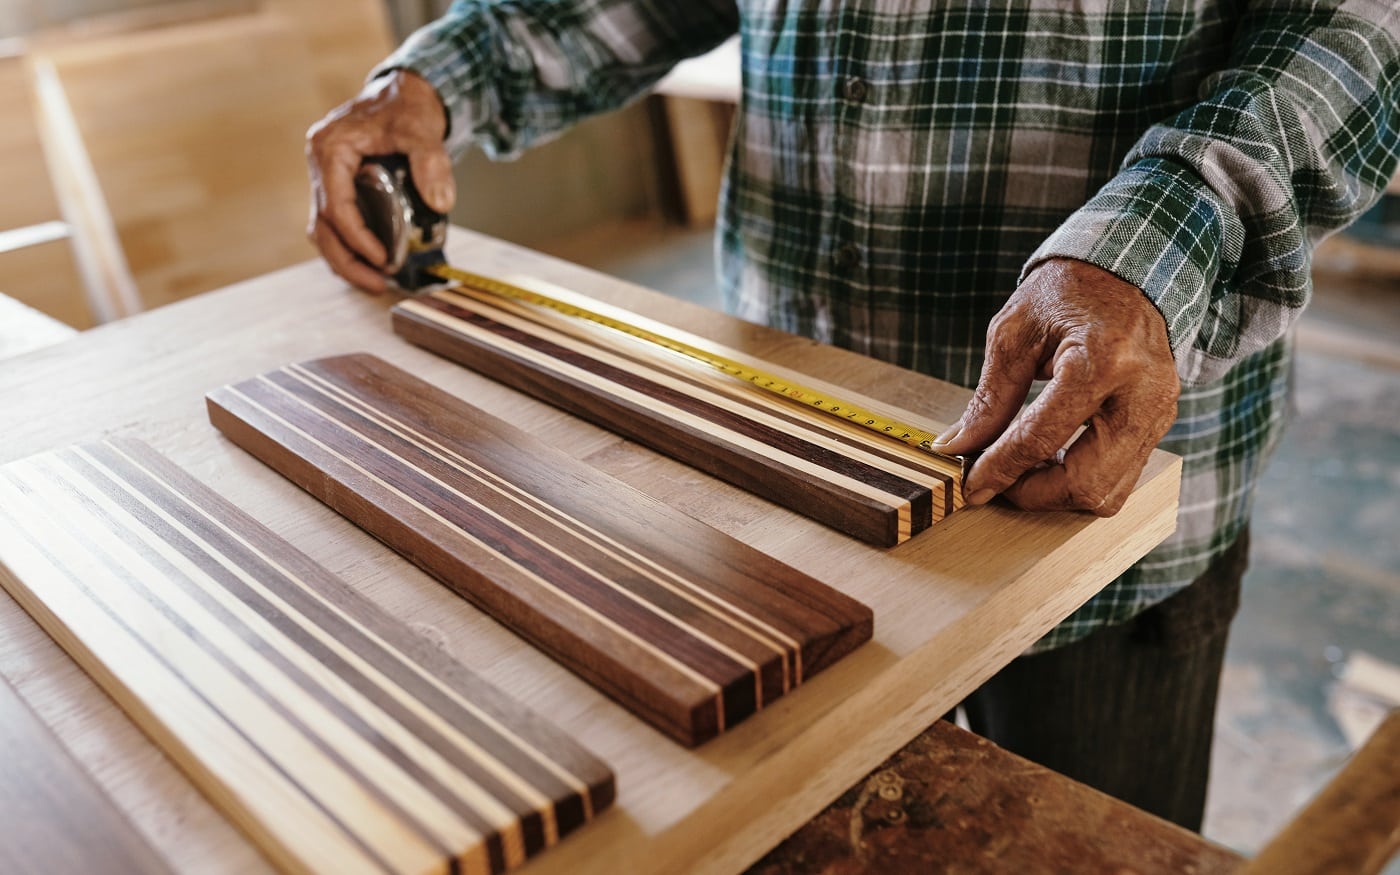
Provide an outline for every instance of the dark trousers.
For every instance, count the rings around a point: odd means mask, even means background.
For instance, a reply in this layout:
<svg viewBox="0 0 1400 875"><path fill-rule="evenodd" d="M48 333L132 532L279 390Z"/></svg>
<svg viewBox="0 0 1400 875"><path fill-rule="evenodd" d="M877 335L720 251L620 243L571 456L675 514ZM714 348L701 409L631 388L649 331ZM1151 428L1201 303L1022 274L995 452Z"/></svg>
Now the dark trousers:
<svg viewBox="0 0 1400 875"><path fill-rule="evenodd" d="M1203 816L1216 702L1229 624L1239 604L1240 583L1247 563L1248 531L1193 584L1124 624L1102 629L1060 649L1018 658L972 694L963 704L972 730L1008 750L1189 829L1199 831Z"/></svg>

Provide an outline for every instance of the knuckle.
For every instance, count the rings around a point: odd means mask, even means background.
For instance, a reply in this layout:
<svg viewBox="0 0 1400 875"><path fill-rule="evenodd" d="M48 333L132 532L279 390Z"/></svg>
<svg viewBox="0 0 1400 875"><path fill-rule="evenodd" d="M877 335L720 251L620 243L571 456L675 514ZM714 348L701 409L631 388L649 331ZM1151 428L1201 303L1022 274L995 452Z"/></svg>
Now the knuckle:
<svg viewBox="0 0 1400 875"><path fill-rule="evenodd" d="M1004 456L1009 465L1024 470L1052 458L1058 453L1060 446L1056 441L1040 433L1018 429L1012 441L1007 445Z"/></svg>
<svg viewBox="0 0 1400 875"><path fill-rule="evenodd" d="M330 136L330 126L326 120L322 119L312 124L308 129L305 136L306 142L306 151L308 155L318 154L323 151Z"/></svg>
<svg viewBox="0 0 1400 875"><path fill-rule="evenodd" d="M1069 499L1068 504L1073 509L1085 510L1100 514L1109 505L1110 490L1098 482L1085 483L1072 479L1069 484L1068 495Z"/></svg>

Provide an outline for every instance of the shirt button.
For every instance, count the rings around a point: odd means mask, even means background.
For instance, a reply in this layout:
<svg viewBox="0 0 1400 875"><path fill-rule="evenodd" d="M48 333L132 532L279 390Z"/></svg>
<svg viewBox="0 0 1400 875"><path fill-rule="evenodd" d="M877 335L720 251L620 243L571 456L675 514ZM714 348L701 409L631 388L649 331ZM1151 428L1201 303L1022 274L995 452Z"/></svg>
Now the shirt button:
<svg viewBox="0 0 1400 875"><path fill-rule="evenodd" d="M869 87L866 81L859 77L853 77L846 78L842 88L842 93L845 99L851 102L856 103L864 101L868 94Z"/></svg>
<svg viewBox="0 0 1400 875"><path fill-rule="evenodd" d="M832 265L838 272L845 273L859 266L861 262L861 250L854 244L848 243L839 247L832 255Z"/></svg>

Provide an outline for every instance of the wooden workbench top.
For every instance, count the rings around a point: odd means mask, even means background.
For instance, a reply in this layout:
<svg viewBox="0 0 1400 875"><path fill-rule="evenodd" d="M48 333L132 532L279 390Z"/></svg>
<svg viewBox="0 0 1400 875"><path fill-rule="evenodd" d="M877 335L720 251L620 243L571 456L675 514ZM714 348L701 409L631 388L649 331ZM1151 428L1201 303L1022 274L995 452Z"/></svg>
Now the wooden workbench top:
<svg viewBox="0 0 1400 875"><path fill-rule="evenodd" d="M316 261L98 329L60 345L0 363L0 462L111 433L143 438L503 690L555 722L615 768L619 794L616 808L521 872L728 872L752 863L1172 531L1180 460L1157 452L1123 511L1109 520L1074 514L1028 515L997 506L966 510L894 550L872 548L648 451L407 344L389 331L388 300L349 290ZM204 417L204 393L294 361L356 351L373 352L617 477L861 600L875 611L875 639L775 706L700 749L686 750L637 719L218 435ZM12 601L0 594L0 671L179 872L267 872L269 866ZM538 276L945 423L961 412L966 391L882 363L752 325L465 231L457 231L449 250L454 262L483 274Z"/></svg>

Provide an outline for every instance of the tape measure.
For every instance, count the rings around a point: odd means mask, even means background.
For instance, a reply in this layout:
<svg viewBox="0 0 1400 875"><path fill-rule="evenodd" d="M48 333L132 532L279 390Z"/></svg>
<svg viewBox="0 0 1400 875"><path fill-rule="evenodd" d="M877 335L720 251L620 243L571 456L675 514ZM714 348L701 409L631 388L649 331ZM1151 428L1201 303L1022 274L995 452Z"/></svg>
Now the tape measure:
<svg viewBox="0 0 1400 875"><path fill-rule="evenodd" d="M384 271L402 292L415 293L442 282L548 309L569 317L588 321L679 354L766 391L901 442L963 469L964 458L936 452L931 446L937 435L895 420L745 363L701 348L669 336L531 290L449 266L443 252L447 223L446 217L427 206L416 192L404 156L367 158L355 179L359 206L367 224L385 246L388 256Z"/></svg>

